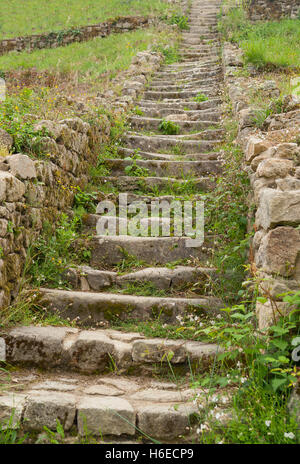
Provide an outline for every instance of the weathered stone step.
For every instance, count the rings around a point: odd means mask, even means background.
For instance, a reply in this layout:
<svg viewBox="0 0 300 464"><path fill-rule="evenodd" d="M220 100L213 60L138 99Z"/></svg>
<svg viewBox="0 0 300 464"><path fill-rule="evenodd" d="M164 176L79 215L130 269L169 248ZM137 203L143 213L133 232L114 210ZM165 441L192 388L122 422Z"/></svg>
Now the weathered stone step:
<svg viewBox="0 0 300 464"><path fill-rule="evenodd" d="M123 295L111 293L73 291L49 289L39 289L40 296L39 305L49 311L53 312L65 319L67 318L72 321L79 320L81 325L94 327L102 323L109 324L113 322L130 320L139 321L144 321L155 320L158 316L163 323L173 324L177 322L177 316L183 317L189 314L201 316L206 315L217 315L223 306L222 302L219 299L211 297L193 298L171 298L147 297L131 295ZM125 358L130 356L128 349L123 354ZM93 333L89 333L90 337L93 337ZM87 358L88 352L83 356Z"/></svg>
<svg viewBox="0 0 300 464"><path fill-rule="evenodd" d="M218 89L212 85L213 86L207 86L198 88L193 90L171 91L167 91L162 89L161 91L157 90L147 90L144 94L145 99L155 100L172 99L188 99L196 97L199 93L203 93L209 97L210 96L214 97L218 94Z"/></svg>
<svg viewBox="0 0 300 464"><path fill-rule="evenodd" d="M209 96L212 92L215 93L218 85L218 80L214 81L210 81L208 85L206 80L205 84L197 84L197 82L181 83L175 82L177 83L171 83L171 82L167 85L160 84L158 83L154 85L150 84L146 91L157 92L177 92L192 91L194 90L199 93L203 93ZM177 98L179 97L174 97Z"/></svg>
<svg viewBox="0 0 300 464"><path fill-rule="evenodd" d="M160 177L172 176L173 177L184 178L188 176L199 177L206 175L212 174L216 175L222 173L222 168L220 162L216 160L194 161L171 161L149 160L134 160L134 161L119 159L106 159L104 163L106 167L110 170L113 176L121 176L125 174L126 167L133 166L133 161L135 166L148 170L150 176L154 175Z"/></svg>
<svg viewBox="0 0 300 464"><path fill-rule="evenodd" d="M179 155L175 155L159 153L144 152L139 150L138 154L141 158L151 160L155 160L178 161ZM220 153L216 152L209 153L204 153L185 155L180 156L188 161L190 157L191 158L201 160L203 161L208 160L214 160L220 158ZM122 147L118 148L119 157L127 157L136 155L136 150L131 149Z"/></svg>
<svg viewBox="0 0 300 464"><path fill-rule="evenodd" d="M141 378L137 375L131 377L116 375L95 376L64 372L52 372L42 373L35 369L20 369L11 372L7 388L0 397L0 417L4 427L12 420L13 428L19 425L25 434L25 443L37 443L37 432L44 432L44 426L56 433L58 419L61 424L65 435L64 444L80 443L80 439L93 435L99 444L141 444L141 436L143 442L151 444L155 438L161 443L178 443L196 440L198 423L194 416L199 412L198 405L218 406L219 413L225 414L230 403L230 394L224 390L219 392L218 400L214 397L210 399L208 390L190 389L188 382L179 386L169 381L160 381L147 376ZM228 405L224 410L224 397ZM50 443L45 437L44 443Z"/></svg>
<svg viewBox="0 0 300 464"><path fill-rule="evenodd" d="M199 49L190 50L186 48L182 49L179 49L178 51L181 57L184 58L214 58L219 55L219 50L217 49L211 50L213 49L203 51L198 48Z"/></svg>
<svg viewBox="0 0 300 464"><path fill-rule="evenodd" d="M177 137L173 136L163 136L129 135L123 136L123 140L129 148L138 148L144 151L156 152L162 150L168 150L176 147L183 153L200 153L212 150L218 146L221 142L220 140L183 140Z"/></svg>
<svg viewBox="0 0 300 464"><path fill-rule="evenodd" d="M205 115L206 114L202 115L203 120L200 120L198 115L197 121L186 120L182 117L174 115L165 119L173 122L180 127L180 133L186 133L190 131L203 130L217 126L218 123L214 120L205 119ZM162 119L150 118L134 116L129 119L132 128L136 129L147 130L159 130L159 127L162 122Z"/></svg>
<svg viewBox="0 0 300 464"><path fill-rule="evenodd" d="M199 79L197 76L183 79L171 79L171 75L170 79L162 78L151 82L151 87L147 88L155 90L158 88L163 88L166 90L181 89L193 86L198 88L199 86L203 87L207 86L207 78L203 79ZM220 76L211 76L209 80L210 85L217 85L220 81Z"/></svg>
<svg viewBox="0 0 300 464"><path fill-rule="evenodd" d="M92 291L97 292L105 290L108 291L110 287L115 286L121 287L129 283L152 283L158 289L168 291L184 287L190 287L196 283L200 285L200 282L206 283L211 279L216 279L216 269L212 268L208 268L185 266L177 266L173 268L161 267L152 267L120 275L116 272L99 270L93 268L89 266L79 266L76 268L71 268L65 272L64 276L71 285L73 289L79 289L83 291ZM95 214L90 214L89 223L95 226L100 216Z"/></svg>
<svg viewBox="0 0 300 464"><path fill-rule="evenodd" d="M144 100L144 99L139 102L139 105L142 111L149 110L153 111L167 110L169 114L173 114L178 111L183 112L194 111L192 112L210 110L220 112L219 104L221 103L221 98L212 98L202 102L189 101L189 100L184 101L172 100L168 101L155 102L152 100Z"/></svg>
<svg viewBox="0 0 300 464"><path fill-rule="evenodd" d="M192 58L198 59L205 58L210 59L214 59L219 56L217 55L219 54L217 50L215 51L209 50L205 51L197 50L199 51L194 51L183 49L185 50L178 50L181 57L182 58L187 58L191 59Z"/></svg>
<svg viewBox="0 0 300 464"><path fill-rule="evenodd" d="M188 181L179 179L164 177L152 177L122 176L118 177L108 176L97 176L97 182L101 185L109 184L116 188L121 192L134 192L153 193L159 191L179 189L183 192L188 191L189 187ZM210 177L203 177L199 178L193 178L192 182L194 189L198 189L199 193L213 190L215 187L215 181Z"/></svg>
<svg viewBox="0 0 300 464"><path fill-rule="evenodd" d="M182 140L181 138L173 136L155 136L133 135L128 135L128 134L123 137L123 140L129 148L138 148L144 151L156 152L156 151L172 149L172 148L176 147L184 153L188 154L191 153L199 153L208 151L213 150L216 146L222 142L219 140Z"/></svg>
<svg viewBox="0 0 300 464"><path fill-rule="evenodd" d="M196 258L201 262L207 262L211 253L208 249L208 244L193 248L187 246L192 242L184 237L134 237L125 235L123 236L102 236L94 237L89 245L92 252L91 262L91 266L98 268L104 265L113 266L120 264L129 255L134 256L136 260L149 264L164 265L176 261L185 259Z"/></svg>
<svg viewBox="0 0 300 464"><path fill-rule="evenodd" d="M168 364L165 354L172 350L175 355L169 360L173 365L184 364L189 360L194 361L204 361L202 366L205 370L205 360L209 364L217 349L217 345L194 341L184 340L168 340L157 338L148 338L137 332L122 332L110 329L84 330L72 327L36 326L20 326L2 334L5 341L6 350L6 362L16 365L39 367L45 369L60 369L89 374L104 372L107 368L109 363L109 353L113 358L118 368L124 372L135 366L143 366L151 368L151 364L157 362ZM49 290L45 289L43 295L44 299L48 298L52 300L64 300L79 305L84 305L84 297L88 297L90 293L82 292L71 292L59 290ZM212 298L199 299L203 312L219 313L219 308L223 306L220 300ZM91 294L97 297L101 294ZM135 297L138 298L147 299L146 297ZM172 311L176 311L173 304ZM91 305L95 305L94 299ZM109 299L113 295L109 294Z"/></svg>
<svg viewBox="0 0 300 464"><path fill-rule="evenodd" d="M157 108L154 106L149 108L139 107L143 114L143 117L147 117L151 119L163 118L168 119L172 116L171 120L175 122L180 121L186 121L203 122L207 121L212 122L217 122L220 120L221 112L216 110L213 111L209 108L205 110L190 110L188 105L183 108L185 109L175 108Z"/></svg>
<svg viewBox="0 0 300 464"><path fill-rule="evenodd" d="M169 72L176 71L189 70L197 68L207 71L211 70L211 67L219 67L220 65L220 60L219 58L214 60L202 59L204 60L191 61L187 63L181 63L183 62L173 64L165 65L167 66L161 68L163 72L164 71Z"/></svg>
<svg viewBox="0 0 300 464"><path fill-rule="evenodd" d="M155 80L164 79L168 79L168 83L169 82L175 79L204 78L212 77L221 75L221 68L218 66L216 66L207 71L205 68L201 68L196 67L193 69L189 69L185 71L179 71L177 72L173 70L172 72L164 71L157 72L155 75Z"/></svg>

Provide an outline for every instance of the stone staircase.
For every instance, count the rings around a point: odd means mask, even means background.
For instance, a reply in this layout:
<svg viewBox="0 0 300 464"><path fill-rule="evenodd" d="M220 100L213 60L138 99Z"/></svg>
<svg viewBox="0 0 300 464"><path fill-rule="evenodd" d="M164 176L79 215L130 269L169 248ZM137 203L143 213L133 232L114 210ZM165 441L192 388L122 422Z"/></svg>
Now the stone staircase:
<svg viewBox="0 0 300 464"><path fill-rule="evenodd" d="M128 235L94 236L91 242L92 257L90 265L70 270L67 277L72 285L73 291L41 288L39 304L49 311L56 312L64 318L80 321L86 329L67 327L17 327L5 335L7 362L20 368L11 375L12 387L0 396L0 420L8 416L14 407L14 421L24 421L24 428L30 430L42 430L44 425L55 431L57 417L66 431L83 436L87 431L99 435L99 430L107 442L123 441L138 442L139 438L150 443L156 440L167 443L192 442L196 440L197 420L194 416L209 402L208 391L191 389L185 380L180 386L169 380L160 380L156 378L161 369L170 377L176 372L183 374L193 369L200 372L210 368L219 349L216 345L193 341L150 338L135 332L125 332L108 328L114 319L143 321L149 324L158 317L162 324L178 324L185 316L200 318L215 317L224 304L218 298L205 294L206 283L211 279L216 279L215 271L209 263L211 256L212 238L206 233L202 247L186 247L188 236L137 237ZM178 63L163 66L155 75L137 105L141 114L131 116L131 131L126 134L118 150L119 158L104 160L111 175L99 177L100 187L109 184L120 192L128 194L127 202L141 200L147 204L154 200L170 202L175 199L186 199L184 187L192 180L195 192L188 194L189 199L195 201L201 198L201 194L214 189L215 179L222 171L222 154L218 148L223 139L223 130L220 125L221 82L220 48L216 26L220 0L194 0L190 12L189 30L183 33L180 51L181 59ZM112 290L128 284L148 283L165 292L165 296L141 296L116 293ZM179 134L163 136L158 127L164 119L171 121L179 127ZM140 263L120 275L115 268L125 259L133 256ZM93 232L100 216L96 214L86 217L86 228ZM171 221L167 217L146 219L146 227ZM128 175L128 168L134 166L150 175ZM203 289L203 296L192 291L195 283ZM206 97L200 102L199 94ZM118 228L123 224L117 219Z"/></svg>

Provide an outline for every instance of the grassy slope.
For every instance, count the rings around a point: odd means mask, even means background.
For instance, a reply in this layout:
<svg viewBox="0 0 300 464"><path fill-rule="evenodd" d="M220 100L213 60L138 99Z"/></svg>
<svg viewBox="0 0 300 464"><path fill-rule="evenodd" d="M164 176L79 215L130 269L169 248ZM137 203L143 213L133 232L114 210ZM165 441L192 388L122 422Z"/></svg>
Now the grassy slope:
<svg viewBox="0 0 300 464"><path fill-rule="evenodd" d="M146 30L139 30L122 34L113 34L106 38L97 38L91 41L83 43L76 43L54 49L47 49L37 50L31 53L26 52L18 53L13 53L0 57L0 69L6 71L21 68L35 68L39 70L48 70L66 72L78 71L81 76L85 75L92 79L106 72L113 73L117 71L122 70L129 66L132 58L137 52L145 50L158 36L162 44L164 41L163 33L158 35L156 29L148 29Z"/></svg>
<svg viewBox="0 0 300 464"><path fill-rule="evenodd" d="M104 21L110 18L125 15L145 15L153 13L163 13L170 6L163 0L65 0L62 8L61 0L30 0L22 1L20 6L20 0L9 0L9 2L0 2L0 38L6 38L40 33L72 28L88 24L92 24Z"/></svg>
<svg viewBox="0 0 300 464"><path fill-rule="evenodd" d="M287 67L300 68L300 19L284 19L280 21L268 21L255 23L251 23L247 20L245 12L239 8L231 9L221 25L221 29L226 39L238 43L245 53L246 62L251 63L261 68L266 66L279 67Z"/></svg>

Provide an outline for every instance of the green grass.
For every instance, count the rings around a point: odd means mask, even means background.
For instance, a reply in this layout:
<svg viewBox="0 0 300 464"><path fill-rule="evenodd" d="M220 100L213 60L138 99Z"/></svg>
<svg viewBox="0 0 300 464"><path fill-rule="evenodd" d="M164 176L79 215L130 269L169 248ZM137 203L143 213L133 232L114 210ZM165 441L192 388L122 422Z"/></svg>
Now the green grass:
<svg viewBox="0 0 300 464"><path fill-rule="evenodd" d="M245 11L241 8L232 8L228 13L226 17L220 22L219 27L225 40L229 40L238 43L240 47L244 50L246 63L251 63L259 68L270 67L285 67L300 68L300 19L283 19L279 21L269 21L253 23L247 20Z"/></svg>
<svg viewBox="0 0 300 464"><path fill-rule="evenodd" d="M157 30L152 28L145 30L139 30L122 34L112 34L106 38L97 38L88 42L71 44L65 47L59 47L55 49L45 49L33 51L32 53L24 52L20 53L12 52L10 54L0 57L0 70L7 71L23 68L25 69L34 68L40 71L48 70L63 73L79 72L79 79L84 80L95 81L102 75L108 73L114 75L119 71L126 69L131 63L132 58L140 51L146 50L148 46L158 40L163 43L167 43L168 39L168 33L158 34Z"/></svg>
<svg viewBox="0 0 300 464"><path fill-rule="evenodd" d="M163 14L167 12L170 8L166 1L158 0L65 0L62 9L62 4L60 0L27 0L21 2L17 0L9 0L9 2L0 2L0 38L5 38L57 31L65 29L71 29L90 24L94 24L105 21L110 18L114 18L128 15L133 16L138 15ZM178 9L173 7L173 10L178 12Z"/></svg>

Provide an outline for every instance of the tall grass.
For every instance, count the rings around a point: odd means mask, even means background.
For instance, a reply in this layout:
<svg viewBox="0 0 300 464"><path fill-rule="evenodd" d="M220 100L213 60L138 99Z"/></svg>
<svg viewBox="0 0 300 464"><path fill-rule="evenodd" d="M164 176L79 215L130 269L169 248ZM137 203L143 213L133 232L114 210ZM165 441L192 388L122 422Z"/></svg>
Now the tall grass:
<svg viewBox="0 0 300 464"><path fill-rule="evenodd" d="M251 23L247 18L245 10L241 8L232 8L223 19L220 23L219 28L222 33L225 40L229 40L238 44L244 50L246 62L253 64L259 68L268 67L285 67L300 68L300 19L283 19L279 21L270 21Z"/></svg>

